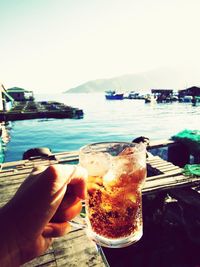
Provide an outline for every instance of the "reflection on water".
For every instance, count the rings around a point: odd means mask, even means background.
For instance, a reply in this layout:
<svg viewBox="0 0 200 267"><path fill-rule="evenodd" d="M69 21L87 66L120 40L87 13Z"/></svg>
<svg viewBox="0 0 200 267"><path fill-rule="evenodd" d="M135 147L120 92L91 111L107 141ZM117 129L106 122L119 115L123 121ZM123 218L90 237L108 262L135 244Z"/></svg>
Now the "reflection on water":
<svg viewBox="0 0 200 267"><path fill-rule="evenodd" d="M74 107L82 108L84 112L84 118L79 120L75 119L48 119L44 120L38 119L12 122L12 128L9 130L11 139L7 146L5 157L5 161L11 161L21 159L24 152L30 148L39 147L48 147L54 152L79 149L83 145L94 142L105 141L130 141L141 135L146 136L153 140L167 138L186 128L191 129L200 129L199 119L200 111L200 106L195 107L188 103L181 103L145 104L143 100L131 100L127 99L123 100L110 101L106 100L103 94L63 94L61 95L44 95L36 96L36 100L53 100L61 102Z"/></svg>

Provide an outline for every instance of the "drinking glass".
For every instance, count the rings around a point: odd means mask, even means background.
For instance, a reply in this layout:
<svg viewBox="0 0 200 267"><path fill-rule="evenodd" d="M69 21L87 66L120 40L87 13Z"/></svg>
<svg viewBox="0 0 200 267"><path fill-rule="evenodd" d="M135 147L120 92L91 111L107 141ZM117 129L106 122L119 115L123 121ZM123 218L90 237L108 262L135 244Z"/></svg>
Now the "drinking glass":
<svg viewBox="0 0 200 267"><path fill-rule="evenodd" d="M86 215L86 226L87 235L98 244L102 246L115 248L128 246L140 239L143 233L142 208L142 192L141 192L146 176L146 148L143 143L109 142L105 142L103 143L96 143L85 146L80 149L79 160L79 164L86 169L88 173L87 186L87 195L85 203Z"/></svg>

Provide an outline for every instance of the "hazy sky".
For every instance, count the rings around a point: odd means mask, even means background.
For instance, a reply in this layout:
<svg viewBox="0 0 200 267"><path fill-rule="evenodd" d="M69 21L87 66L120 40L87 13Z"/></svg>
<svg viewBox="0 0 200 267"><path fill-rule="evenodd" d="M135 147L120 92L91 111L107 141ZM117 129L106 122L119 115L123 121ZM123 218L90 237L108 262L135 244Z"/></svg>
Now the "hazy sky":
<svg viewBox="0 0 200 267"><path fill-rule="evenodd" d="M6 88L18 86L38 92L60 92L92 79L107 78L129 73L137 73L163 67L176 68L189 67L188 77L199 70L200 54L200 36L199 32L200 20L200 0L68 0L0 0L0 80Z"/></svg>

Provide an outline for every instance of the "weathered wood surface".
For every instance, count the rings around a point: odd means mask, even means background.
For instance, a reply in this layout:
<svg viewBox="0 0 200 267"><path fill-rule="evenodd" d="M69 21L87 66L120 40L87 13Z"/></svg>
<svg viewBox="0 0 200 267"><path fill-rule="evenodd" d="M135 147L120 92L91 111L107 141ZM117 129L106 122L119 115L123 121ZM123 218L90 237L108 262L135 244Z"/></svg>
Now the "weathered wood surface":
<svg viewBox="0 0 200 267"><path fill-rule="evenodd" d="M0 197L0 201L3 203L8 200L10 196L14 193L20 184L25 178L32 170L32 169L42 165L47 166L51 164L59 164L57 163L66 164L78 160L78 151L72 151L70 152L66 152L56 153L52 156L45 158L36 157L29 160L19 160L21 161L3 163L1 166L0 179L0 193L5 191L9 194L4 194ZM149 152L147 162L149 168L154 175L147 178L143 192L145 193L168 189L171 188L180 186L197 185L200 183L200 179L197 177L187 177L182 174L182 169L169 162L164 160L157 156L152 156ZM152 142L149 146L150 148L161 147L163 143L165 145L173 144L173 141L166 140L161 143L157 141Z"/></svg>
<svg viewBox="0 0 200 267"><path fill-rule="evenodd" d="M82 230L73 229L73 231L64 237L57 239L46 253L29 263L25 264L25 266L75 266L83 267L86 266L105 266L101 256L97 251L95 244L90 241L86 236L84 231ZM57 153L47 158L33 158L30 160L22 160L14 162L9 162L1 164L0 179L0 206L3 206L13 195L24 180L34 168L43 165L47 166L51 164L56 164L60 163L65 164L78 160L78 154L77 150L72 152L67 152ZM143 191L144 195L161 192L164 190L170 190L176 188L188 187L195 186L200 184L200 178L194 177L185 177L182 173L182 169L169 162L166 161L157 156L152 156L149 152L147 162L150 171L155 175L147 177L147 179ZM154 142L150 147L160 147L163 145L158 142ZM166 141L165 144L172 144L172 141Z"/></svg>
<svg viewBox="0 0 200 267"><path fill-rule="evenodd" d="M88 239L85 234L84 230L74 230L67 234L66 236L55 239L52 245L48 251L43 255L26 264L22 265L25 267L42 266L48 267L46 266L59 267L63 266L78 267L83 267L94 266L105 267L105 265L93 242Z"/></svg>
<svg viewBox="0 0 200 267"><path fill-rule="evenodd" d="M183 174L183 169L169 162L164 160L157 156L152 156L149 152L149 158L148 156L147 164L149 164L152 171L152 172L157 173L155 172L160 172L158 175L154 175L149 177L147 177L145 185L143 191L144 194L157 192L160 191L174 188L181 187L196 186L200 184L200 177L188 177L184 175Z"/></svg>
<svg viewBox="0 0 200 267"><path fill-rule="evenodd" d="M67 152L57 153L52 156L48 158L41 158L37 157L30 160L22 160L14 162L6 162L1 165L0 180L0 203L3 204L12 196L19 186L27 176L32 170L32 169L42 165L46 165L62 163L63 164L69 163L78 160L78 151L73 151L71 152ZM154 176L148 177L143 191L145 194L149 192L154 192L180 186L197 185L200 183L200 179L197 177L185 177L182 173L182 169L176 166L171 163L164 160L157 156L152 156L149 152L148 154L147 164ZM162 145L158 142L155 142L149 146L152 147L157 147ZM171 144L171 141L162 142L165 144Z"/></svg>

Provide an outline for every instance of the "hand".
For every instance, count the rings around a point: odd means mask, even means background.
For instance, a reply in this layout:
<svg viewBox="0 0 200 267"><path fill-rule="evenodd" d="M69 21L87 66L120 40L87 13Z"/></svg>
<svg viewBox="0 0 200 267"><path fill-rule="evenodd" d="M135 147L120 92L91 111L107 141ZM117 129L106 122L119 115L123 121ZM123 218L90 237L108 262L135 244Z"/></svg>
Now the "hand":
<svg viewBox="0 0 200 267"><path fill-rule="evenodd" d="M29 177L25 181L18 190L14 197L0 210L0 234L1 238L0 255L0 266L18 266L40 255L50 246L53 238L61 236L70 231L70 224L67 222L76 216L81 210L81 199L85 199L85 179L87 175L85 170L79 166L71 165L53 165L49 167L44 167L33 171Z"/></svg>

